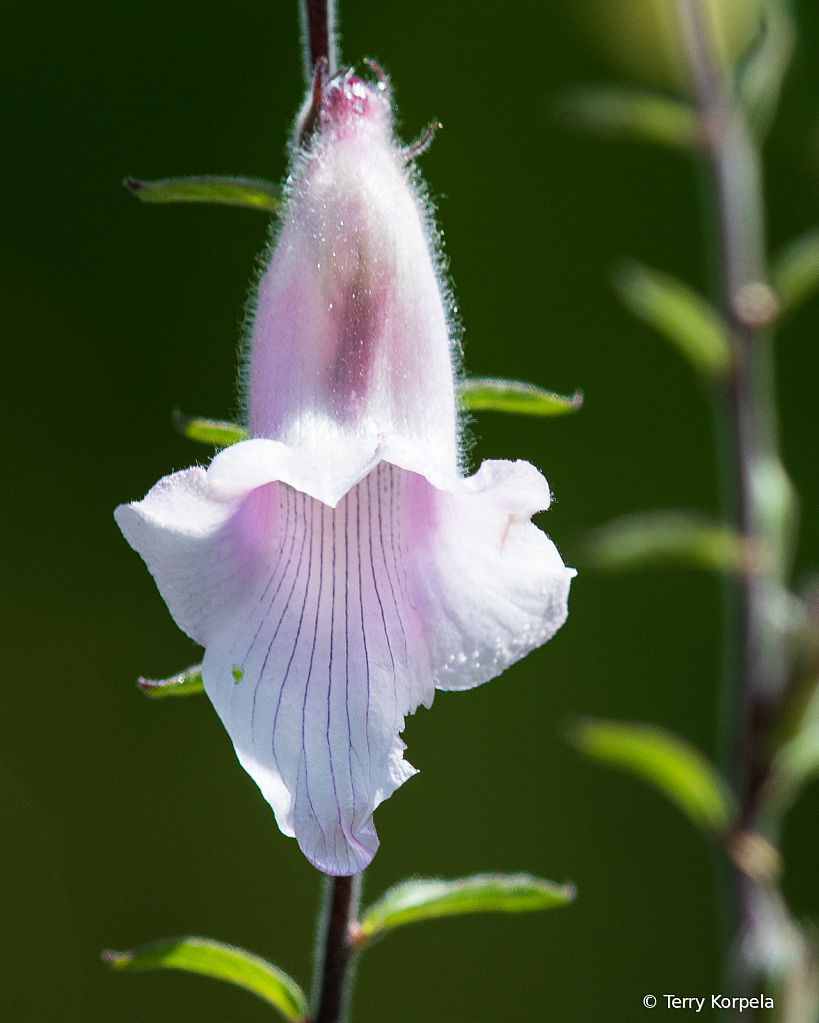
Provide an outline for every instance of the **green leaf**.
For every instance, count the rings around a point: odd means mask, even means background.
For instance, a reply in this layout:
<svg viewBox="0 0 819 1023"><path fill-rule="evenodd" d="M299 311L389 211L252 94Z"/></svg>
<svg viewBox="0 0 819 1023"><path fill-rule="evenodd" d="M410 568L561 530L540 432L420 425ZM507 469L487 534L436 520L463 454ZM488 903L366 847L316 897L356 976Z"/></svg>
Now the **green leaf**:
<svg viewBox="0 0 819 1023"><path fill-rule="evenodd" d="M614 284L624 302L636 316L655 328L674 344L695 368L706 376L714 378L724 377L730 369L732 361L730 338L727 326L717 311L703 298L683 283L660 272L631 261L622 265L615 275Z"/></svg>
<svg viewBox="0 0 819 1023"><path fill-rule="evenodd" d="M159 680L154 680L140 677L136 683L144 694L153 699L158 699L170 696L186 696L203 692L204 688L202 678L202 664L197 664L170 678Z"/></svg>
<svg viewBox="0 0 819 1023"><path fill-rule="evenodd" d="M736 804L733 795L715 767L690 743L656 726L580 718L569 727L569 739L576 747L591 757L623 769L651 783L670 799L700 828L717 835L727 833L736 818Z"/></svg>
<svg viewBox="0 0 819 1023"><path fill-rule="evenodd" d="M237 177L209 176L170 178L146 181L127 177L123 183L129 191L143 201L154 203L172 203L177 202L210 203L247 207L271 211L278 209L281 203L281 189L273 183L261 179Z"/></svg>
<svg viewBox="0 0 819 1023"><path fill-rule="evenodd" d="M235 423L204 418L197 418L185 416L178 410L173 411L173 422L176 429L184 435L193 440L214 445L218 447L225 447L246 439L248 435L248 431Z"/></svg>
<svg viewBox="0 0 819 1023"><path fill-rule="evenodd" d="M762 140L768 133L778 106L782 85L794 51L796 34L793 18L780 2L774 1L765 4L763 24L756 44L738 75L737 90L739 100L746 113L749 124L757 139Z"/></svg>
<svg viewBox="0 0 819 1023"><path fill-rule="evenodd" d="M806 693L795 692L792 696L805 701L797 716L797 723L788 737L778 748L773 758L771 771L761 794L759 816L763 826L780 821L805 785L819 775L819 680L816 676L816 650L814 650L804 688Z"/></svg>
<svg viewBox="0 0 819 1023"><path fill-rule="evenodd" d="M624 516L595 529L587 536L585 556L591 567L614 571L677 565L732 572L750 572L758 569L762 556L760 542L740 537L733 529L696 514L678 511L658 511Z"/></svg>
<svg viewBox="0 0 819 1023"><path fill-rule="evenodd" d="M789 243L775 256L771 268L771 282L780 304L780 308L783 313L793 309L812 296L819 286L819 229L814 229Z"/></svg>
<svg viewBox="0 0 819 1023"><path fill-rule="evenodd" d="M287 1020L296 1023L306 1020L308 1012L307 1001L298 984L285 973L265 960L242 949L202 937L189 936L181 938L153 942L127 952L105 951L101 956L112 968L123 971L138 972L157 969L176 969L223 980L252 992L278 1009Z"/></svg>
<svg viewBox="0 0 819 1023"><path fill-rule="evenodd" d="M804 785L819 774L819 720L813 720L802 726L797 734L781 747L775 756L772 775L774 780L770 790L776 790L777 798L785 807L790 804Z"/></svg>
<svg viewBox="0 0 819 1023"><path fill-rule="evenodd" d="M512 913L542 910L566 904L575 897L575 888L570 885L560 885L525 874L506 875L498 874L484 874L453 881L434 879L418 879L396 885L365 911L359 928L363 941L369 941L398 926L434 918L480 912L505 912Z"/></svg>
<svg viewBox="0 0 819 1023"><path fill-rule="evenodd" d="M489 378L474 378L462 382L459 387L459 395L462 405L471 411L488 410L539 416L554 416L576 411L582 406L583 396L581 391L577 391L571 396L564 396L550 392L531 384L512 380Z"/></svg>
<svg viewBox="0 0 819 1023"><path fill-rule="evenodd" d="M622 138L652 142L678 149L693 150L699 148L701 135L697 112L687 104L656 93L630 88L594 88L578 90L568 93L558 101L557 115L565 123L592 131L609 138Z"/></svg>

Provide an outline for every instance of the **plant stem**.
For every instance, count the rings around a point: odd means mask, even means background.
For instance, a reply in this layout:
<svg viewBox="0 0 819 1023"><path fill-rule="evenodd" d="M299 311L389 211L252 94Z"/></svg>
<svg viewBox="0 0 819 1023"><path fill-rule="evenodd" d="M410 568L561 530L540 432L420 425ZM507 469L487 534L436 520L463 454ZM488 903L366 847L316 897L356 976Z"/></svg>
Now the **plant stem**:
<svg viewBox="0 0 819 1023"><path fill-rule="evenodd" d="M315 1023L341 1023L345 1016L350 990L355 952L351 931L358 915L361 885L361 874L348 877L329 877L327 881L326 902L322 915L324 930L322 947L318 949L320 957L314 990Z"/></svg>
<svg viewBox="0 0 819 1023"><path fill-rule="evenodd" d="M761 159L726 75L717 65L702 0L676 0L693 92L700 118L714 195L713 229L720 273L720 302L731 334L734 369L720 401L725 411L720 419L727 433L720 446L734 453L734 466L721 468L734 479L725 504L733 507L736 528L743 536L760 542L763 564L744 574L738 585L737 603L739 622L727 620L725 626L737 648L736 667L724 681L723 702L725 770L739 793L743 829L754 829L759 791L769 769L769 736L785 677L785 657L782 637L770 621L769 602L784 579L789 518L789 486L778 456L771 339L767 327L776 311L772 292L765 287L766 257ZM748 879L725 870L723 883L729 885L741 934L753 927Z"/></svg>
<svg viewBox="0 0 819 1023"><path fill-rule="evenodd" d="M335 0L300 0L302 32L305 58L305 77L308 85L312 82L314 70L318 61L323 57L328 60L328 72L331 78L337 71L337 51L335 35Z"/></svg>
<svg viewBox="0 0 819 1023"><path fill-rule="evenodd" d="M776 407L773 381L771 340L763 316L755 319L754 296L765 298L766 264L763 192L760 155L724 77L717 69L700 0L677 0L687 50L690 74L714 178L721 273L722 303L733 341L734 371L727 392L736 461L735 477L737 527L743 535L765 541L765 570L745 573L741 584L742 626L738 712L732 771L739 787L744 826L752 824L762 772L768 767L761 760L760 740L784 677L781 639L767 624L766 604L772 584L782 580L787 511L787 485L777 452Z"/></svg>

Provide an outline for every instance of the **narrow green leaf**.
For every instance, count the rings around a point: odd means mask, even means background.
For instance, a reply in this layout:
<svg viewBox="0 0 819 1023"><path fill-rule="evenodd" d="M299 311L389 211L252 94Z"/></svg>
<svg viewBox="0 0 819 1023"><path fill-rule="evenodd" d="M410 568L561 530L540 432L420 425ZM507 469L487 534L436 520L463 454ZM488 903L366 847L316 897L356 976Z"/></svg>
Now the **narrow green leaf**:
<svg viewBox="0 0 819 1023"><path fill-rule="evenodd" d="M812 296L819 286L819 227L788 243L774 258L771 268L771 282L780 304L780 308L783 313L793 309Z"/></svg>
<svg viewBox="0 0 819 1023"><path fill-rule="evenodd" d="M737 84L738 98L745 111L749 123L756 137L761 140L766 136L772 123L778 106L782 85L794 51L796 34L793 18L778 0L766 3L762 27L756 44L738 75Z"/></svg>
<svg viewBox="0 0 819 1023"><path fill-rule="evenodd" d="M398 926L434 918L480 912L505 912L512 913L542 910L566 904L575 897L575 888L570 885L560 885L525 874L506 875L498 874L485 874L452 881L433 879L419 879L399 884L390 889L375 903L366 910L361 921L360 930L364 941L371 940Z"/></svg>
<svg viewBox="0 0 819 1023"><path fill-rule="evenodd" d="M815 720L803 725L795 736L782 746L775 758L772 772L777 795L784 805L789 805L804 785L819 774L819 721Z"/></svg>
<svg viewBox="0 0 819 1023"><path fill-rule="evenodd" d="M177 202L210 203L247 207L271 211L278 209L281 202L281 189L271 182L254 178L211 176L195 176L145 181L127 177L123 183L129 191L143 201L154 203L173 203Z"/></svg>
<svg viewBox="0 0 819 1023"><path fill-rule="evenodd" d="M805 704L797 716L797 723L791 734L779 747L773 759L772 768L764 787L760 801L760 818L763 824L769 821L780 821L805 785L819 774L819 679L815 676L816 665L814 660L806 686L807 693L800 695Z"/></svg>
<svg viewBox="0 0 819 1023"><path fill-rule="evenodd" d="M631 139L656 143L677 149L692 150L699 148L701 135L697 113L688 104L656 93L630 88L594 88L573 91L563 96L558 102L556 114L565 123L595 132L605 137Z"/></svg>
<svg viewBox="0 0 819 1023"><path fill-rule="evenodd" d="M651 783L670 799L699 827L709 832L721 835L728 831L736 817L735 799L716 768L690 743L656 726L603 720L579 719L569 729L569 740L580 750L593 758L621 768Z"/></svg>
<svg viewBox="0 0 819 1023"><path fill-rule="evenodd" d="M231 422L185 416L178 410L173 411L173 422L176 429L184 435L193 440L214 445L218 447L226 447L248 438L248 433L244 428Z"/></svg>
<svg viewBox="0 0 819 1023"><path fill-rule="evenodd" d="M625 303L635 315L655 328L674 344L697 370L709 377L721 377L727 374L732 362L729 332L723 319L706 300L680 281L630 260L615 273L614 284Z"/></svg>
<svg viewBox="0 0 819 1023"><path fill-rule="evenodd" d="M136 683L144 694L153 699L158 699L173 696L186 696L199 693L204 691L202 676L202 664L197 664L172 677L166 679L156 680L140 677Z"/></svg>
<svg viewBox="0 0 819 1023"><path fill-rule="evenodd" d="M126 952L106 951L101 954L103 958L113 969L136 972L158 969L176 969L223 980L248 990L277 1008L288 1021L299 1023L307 1018L308 1010L307 1001L298 984L286 974L265 960L240 948L202 937L188 936L181 938L154 942Z"/></svg>
<svg viewBox="0 0 819 1023"><path fill-rule="evenodd" d="M489 378L474 378L462 382L459 387L459 394L462 404L471 411L488 410L539 416L554 416L576 411L582 406L583 396L581 391L576 391L572 396L564 396L550 392L531 384L512 380Z"/></svg>
<svg viewBox="0 0 819 1023"><path fill-rule="evenodd" d="M677 511L658 511L628 515L601 526L587 535L585 556L591 567L614 571L674 565L697 567L715 571L748 572L758 569L761 557L760 542L740 537L733 529L693 513Z"/></svg>

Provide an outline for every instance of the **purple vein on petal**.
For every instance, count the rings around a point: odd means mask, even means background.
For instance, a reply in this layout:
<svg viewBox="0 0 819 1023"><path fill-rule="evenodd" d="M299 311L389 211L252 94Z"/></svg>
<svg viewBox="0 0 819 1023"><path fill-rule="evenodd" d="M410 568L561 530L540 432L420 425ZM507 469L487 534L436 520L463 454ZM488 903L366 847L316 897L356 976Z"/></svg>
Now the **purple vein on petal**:
<svg viewBox="0 0 819 1023"><path fill-rule="evenodd" d="M386 642L390 658L393 677L393 690L395 714L394 725L397 725L400 716L398 710L398 687L395 661L390 640L384 609L377 583L373 550L372 535L373 531L372 522L372 512L371 481L375 474L371 473L367 478L368 518L370 568L375 595L378 603Z"/></svg>
<svg viewBox="0 0 819 1023"><path fill-rule="evenodd" d="M278 559L273 567L268 581L258 601L259 605L263 603L272 585L279 567L283 565L283 570L266 612L261 613L256 631L239 666L243 666L252 652L261 631L272 609L280 589L289 569L296 538L295 520L291 530L290 526L291 504L292 497L293 513L295 519L295 492L282 484L276 484L279 494L279 507L281 511L281 495L284 495L287 510L284 530L277 529L276 543L282 537L286 537L290 532L290 548L285 559L280 550ZM235 647L231 649L231 656Z"/></svg>
<svg viewBox="0 0 819 1023"><path fill-rule="evenodd" d="M298 643L305 611L308 604L310 581L314 551L314 527L316 506L319 508L319 567L318 592L316 598L316 613L312 633L312 641L307 676L305 680L302 704L302 730L301 743L304 760L304 778L305 792L311 812L319 825L324 840L325 854L327 850L326 836L323 828L315 813L309 789L308 762L306 739L306 709L316 647L324 577L324 506L311 499L311 520L310 524L311 542L307 584L305 588L305 595L299 627L285 678L289 672ZM336 804L338 804L337 794L332 765L332 756L330 752L330 770Z"/></svg>
<svg viewBox="0 0 819 1023"><path fill-rule="evenodd" d="M365 718L365 730L367 746L367 766L368 786L372 783L372 766L370 744L370 697L371 687L369 657L364 618L362 575L361 561L362 557L361 544L361 514L360 501L363 484L359 484L354 490L356 497L356 539L358 582L358 592L362 639L364 650L364 658L367 692Z"/></svg>
<svg viewBox="0 0 819 1023"><path fill-rule="evenodd" d="M342 809L337 793L333 749L331 742L331 717L333 713L332 694L337 681L334 677L333 665L336 627L336 588L338 543L337 530L337 520L341 514L341 507L325 511L329 516L332 530L331 555L331 569L332 577L329 654L327 700L327 726L325 738L327 745L337 809L340 832L351 843L355 843L355 793L350 756L351 737L346 688L345 689L345 707L348 730L348 741L347 746L352 794L352 821L346 826L343 818ZM339 838L336 834L334 842Z"/></svg>
<svg viewBox="0 0 819 1023"><path fill-rule="evenodd" d="M354 808L357 804L355 781L352 759L354 748L352 736L352 727L350 715L350 706L349 687L350 683L349 644L349 562L348 545L349 494L344 497L344 626L345 648L345 704L348 733L348 759L351 788Z"/></svg>
<svg viewBox="0 0 819 1023"><path fill-rule="evenodd" d="M329 513L331 525L331 602L329 636L329 645L327 679L327 724L325 736L327 746L334 792L336 792L336 786L333 762L332 748L330 740L332 705L333 673L333 661L335 630L336 562L336 510L330 509ZM343 827L339 806L339 823L343 831ZM338 807L338 798L336 802Z"/></svg>
<svg viewBox="0 0 819 1023"><path fill-rule="evenodd" d="M289 608L291 600L297 584L302 575L302 565L308 532L307 511L307 496L301 493L302 501L302 523L303 533L298 565L294 574L293 584L265 656L260 673L260 681L264 674L266 666L280 627ZM281 680L271 734L271 750L278 769L278 760L275 749L275 733L283 695L288 676L295 654L301 629L312 567L312 549L310 549L308 560L308 570L307 579L297 631L287 668ZM254 695L254 712L255 710L255 693Z"/></svg>
<svg viewBox="0 0 819 1023"><path fill-rule="evenodd" d="M403 541L403 500L406 488L407 480L406 473L394 466L390 465L391 474L390 495L390 533L392 553L399 587L407 606L411 609L415 610L415 604L411 597L407 573L406 557ZM399 497L396 501L396 490ZM399 485L396 488L396 479Z"/></svg>
<svg viewBox="0 0 819 1023"><path fill-rule="evenodd" d="M409 655L407 635L389 568L386 555L384 536L384 525L382 513L382 495L387 486L383 478L385 474L389 482L390 498L392 504L392 491L394 479L394 468L382 462L379 466L378 495L378 524L381 550L385 573L389 586L392 599L402 636L404 649L404 666L409 669ZM384 473L381 471L383 465Z"/></svg>
<svg viewBox="0 0 819 1023"><path fill-rule="evenodd" d="M396 522L395 503L395 471L393 470L390 475L388 516L389 522L389 541L395 580L405 608L411 612L412 605L408 597L405 581L402 577L405 573L404 554L400 538L400 523ZM399 565L398 550L401 556Z"/></svg>
<svg viewBox="0 0 819 1023"><path fill-rule="evenodd" d="M300 575L306 534L303 530L298 563L291 588L269 644L254 689L251 711L251 735L254 727L258 693L264 678L266 666L272 649L285 616L297 582ZM296 510L297 492L288 490L288 502L292 493L293 509L293 526L291 532L291 545L286 564L278 585L266 612L262 613L260 624L255 636L247 653L246 658L250 655L262 626L272 612L277 598L291 565L293 549L295 545L299 522ZM275 749L273 749L274 762L276 760ZM303 507L305 498L301 494Z"/></svg>
<svg viewBox="0 0 819 1023"><path fill-rule="evenodd" d="M327 722L325 734L332 785L338 816L339 828L342 835L346 835L337 788L332 745L330 741L332 705L331 700L333 684L333 652L335 621L335 587L336 565L336 520L337 510L322 506L321 558L322 570L322 586L325 562L324 553L324 520L328 517L331 527L330 564L331 578L329 644L329 650L327 674ZM340 860L337 847L338 835L334 835L334 848L337 860ZM321 590L318 598L320 604Z"/></svg>
<svg viewBox="0 0 819 1023"><path fill-rule="evenodd" d="M290 498L290 488L280 484L274 484L276 487L279 505L279 514L277 517L276 541L281 536L287 536L288 532L291 505ZM266 586L259 598L259 604L263 603L272 584L279 566L283 560L281 547L278 558ZM280 514L282 506L282 497L286 508L286 518L283 532L280 527L281 518ZM286 564L282 575L286 574L287 568ZM275 593L273 599L275 601Z"/></svg>

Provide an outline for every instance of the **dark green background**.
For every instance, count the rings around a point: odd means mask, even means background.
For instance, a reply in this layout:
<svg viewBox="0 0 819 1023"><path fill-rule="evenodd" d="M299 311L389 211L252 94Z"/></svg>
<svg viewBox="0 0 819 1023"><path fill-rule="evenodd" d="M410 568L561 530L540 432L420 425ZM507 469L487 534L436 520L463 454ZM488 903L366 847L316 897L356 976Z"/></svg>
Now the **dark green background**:
<svg viewBox="0 0 819 1023"><path fill-rule="evenodd" d="M113 506L142 496L158 478L208 455L170 429L171 408L223 417L235 411L236 346L248 282L267 233L266 217L248 210L141 206L120 187L121 178L210 172L282 177L286 166L284 142L302 90L295 0L230 4L13 1L3 7L1 312L3 345L3 702L0 756L0 1004L8 1021L262 1021L266 1006L225 985L179 974L124 977L105 971L98 951L180 933L202 933L252 948L308 983L319 877L277 826L205 698L153 705L133 687L137 674L167 675L198 659L198 649L175 628L146 570L113 524ZM452 920L399 931L367 954L358 976L354 1019L362 1021L629 1020L643 1018L642 995L718 993L719 943L709 848L674 808L637 782L584 761L560 740L563 719L575 711L661 723L715 753L719 633L719 584L703 574L653 571L618 578L582 573L573 586L569 621L552 643L473 693L445 694L407 723L408 758L423 772L376 812L382 845L365 882L370 898L407 875L527 870L579 886L575 906L539 916ZM549 114L554 97L567 86L612 77L556 3L348 3L340 11L345 58L377 57L392 76L407 140L435 117L445 125L421 164L440 209L471 373L522 377L561 391L583 387L587 404L578 416L541 422L480 414L473 457L526 457L544 470L557 498L543 523L571 564L580 554L583 530L627 511L674 506L716 510L716 478L707 404L692 371L663 342L621 310L607 281L614 260L631 254L703 288L705 279L697 174L682 158L638 145L599 142L560 130ZM819 221L819 11L804 0L800 46L768 153L771 239L775 245ZM798 574L819 564L819 496L817 399L819 301L786 323L778 344L784 456L804 501ZM819 790L811 789L792 814L785 833L786 891L796 914L818 916Z"/></svg>

